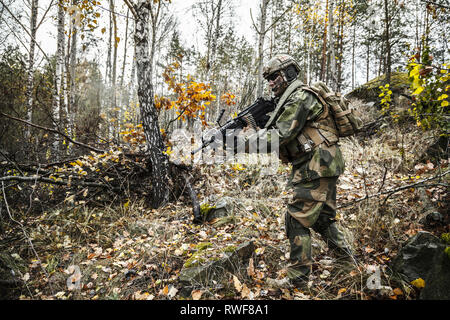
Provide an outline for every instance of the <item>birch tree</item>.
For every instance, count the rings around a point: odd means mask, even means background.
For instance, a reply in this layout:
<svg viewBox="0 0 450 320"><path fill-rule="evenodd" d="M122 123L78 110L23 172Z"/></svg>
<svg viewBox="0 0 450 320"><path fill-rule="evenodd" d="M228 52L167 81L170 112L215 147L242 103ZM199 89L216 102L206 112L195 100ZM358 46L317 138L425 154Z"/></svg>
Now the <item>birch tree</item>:
<svg viewBox="0 0 450 320"><path fill-rule="evenodd" d="M264 54L264 47L265 37L268 30L266 27L267 7L270 0L262 0L260 8L260 23L259 28L255 28L258 35L258 67L257 90L257 97L261 97L263 93L263 76Z"/></svg>
<svg viewBox="0 0 450 320"><path fill-rule="evenodd" d="M54 88L53 109L53 119L55 126L57 130L60 123L61 117L61 105L64 100L62 97L63 80L64 68L64 42L65 44L64 29L65 16L64 9L62 3L58 3L57 26L57 44L55 70ZM54 137L53 148L53 153L57 158L59 155L59 137L56 133Z"/></svg>
<svg viewBox="0 0 450 320"><path fill-rule="evenodd" d="M30 30L30 39L29 54L27 74L27 87L25 97L26 95L27 116L27 120L31 122L32 121L33 107L33 98L34 74L34 63L36 43L37 20L38 10L38 0L32 0L31 5ZM27 138L30 138L30 131L27 127L26 132Z"/></svg>
<svg viewBox="0 0 450 320"><path fill-rule="evenodd" d="M150 54L149 33L150 12L159 1L137 0L124 0L132 13L135 20L135 32L134 36L135 42L136 68L138 83L138 96L143 127L146 139L148 160L151 166L152 186L152 192L149 200L152 207L157 208L161 206L168 201L169 196L168 175L168 170L169 164L167 155L164 153L165 149L159 125L157 111L154 105L154 94L152 80L152 57Z"/></svg>

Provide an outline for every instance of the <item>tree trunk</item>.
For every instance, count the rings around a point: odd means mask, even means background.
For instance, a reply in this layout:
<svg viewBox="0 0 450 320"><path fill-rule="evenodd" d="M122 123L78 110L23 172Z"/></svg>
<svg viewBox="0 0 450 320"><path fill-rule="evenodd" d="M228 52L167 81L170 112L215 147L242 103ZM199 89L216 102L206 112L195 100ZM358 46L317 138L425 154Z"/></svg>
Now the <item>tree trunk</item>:
<svg viewBox="0 0 450 320"><path fill-rule="evenodd" d="M168 176L168 161L167 157L164 153L164 146L159 126L156 108L154 106L154 100L153 86L151 81L152 77L152 63L149 52L149 9L150 4L142 0L135 6L136 16L135 43L136 49L136 60L138 84L138 96L144 132L146 137L148 158L151 166L152 184L152 193L150 199L150 203L152 207L157 208L164 204L168 199L169 195Z"/></svg>
<svg viewBox="0 0 450 320"><path fill-rule="evenodd" d="M345 2L341 1L339 13L338 28L338 53L337 57L338 61L337 68L337 83L336 90L339 91L341 90L342 76L342 68L344 45L344 22L345 24L344 17L345 11L346 9Z"/></svg>
<svg viewBox="0 0 450 320"><path fill-rule="evenodd" d="M30 31L31 36L30 43L29 58L28 62L27 79L27 87L25 95L26 96L27 116L27 120L32 123L33 105L33 97L34 75L34 59L36 43L37 20L38 8L38 0L32 0L31 5ZM26 132L27 139L31 138L31 135L29 127L27 127Z"/></svg>
<svg viewBox="0 0 450 320"><path fill-rule="evenodd" d="M261 9L260 23L260 27L258 33L259 33L258 52L258 62L259 60L258 68L257 91L257 97L261 97L263 93L263 78L264 54L264 43L266 32L267 32L266 27L266 21L267 7L269 0L262 0Z"/></svg>
<svg viewBox="0 0 450 320"><path fill-rule="evenodd" d="M56 56L54 88L53 109L53 114L54 128L57 129L61 119L61 108L63 81L64 57L64 19L65 15L62 3L58 3L58 11L57 34L57 45ZM59 135L55 133L54 138L53 147L52 147L55 160L58 160L60 149L59 139Z"/></svg>
<svg viewBox="0 0 450 320"><path fill-rule="evenodd" d="M334 0L330 0L329 13L329 39L330 55L329 60L330 58L330 86L333 90L337 90L337 86L336 61L336 57L334 41L333 29L333 25L334 21L333 18L334 4Z"/></svg>
<svg viewBox="0 0 450 320"><path fill-rule="evenodd" d="M75 134L74 128L75 120L75 116L77 112L77 108L75 102L76 89L75 84L76 74L77 52L77 47L78 43L77 39L78 35L78 28L74 20L73 23L73 27L71 36L70 59L70 81L69 102L68 115L67 115L69 123L68 128L69 132L73 135ZM72 145L69 144L69 151ZM74 1L75 5L78 1Z"/></svg>
<svg viewBox="0 0 450 320"><path fill-rule="evenodd" d="M127 10L126 21L125 31L124 48L123 61L121 75L120 87L123 87L124 80L125 74L125 70L127 54L128 44L128 33L129 25L128 27L129 21L129 9Z"/></svg>
<svg viewBox="0 0 450 320"><path fill-rule="evenodd" d="M356 23L354 23L353 26L352 46L352 90L354 90L355 86L355 56L356 38Z"/></svg>
<svg viewBox="0 0 450 320"><path fill-rule="evenodd" d="M389 84L391 81L391 54L390 33L390 17L389 13L388 0L384 0L385 18L385 38L386 54L385 75L386 73L385 83Z"/></svg>
<svg viewBox="0 0 450 320"><path fill-rule="evenodd" d="M220 32L220 22L222 7L222 0L218 0L218 2L216 8L215 7L216 13L216 25L213 38L211 45L211 59L210 63L212 68L215 64L216 54L218 43L219 36Z"/></svg>
<svg viewBox="0 0 450 320"><path fill-rule="evenodd" d="M325 77L325 69L327 61L326 57L327 47L327 39L328 19L328 0L326 0L325 13L324 21L325 19L324 28L323 40L322 51L321 70L320 73L320 81L324 81Z"/></svg>
<svg viewBox="0 0 450 320"><path fill-rule="evenodd" d="M113 41L114 45L113 52L112 71L111 84L111 94L110 98L111 102L110 107L112 112L113 118L116 120L111 122L111 133L113 138L116 139L117 137L117 133L119 129L119 117L117 109L116 96L116 86L117 64L117 50L118 44L117 29L117 25L116 16L112 13L112 25L114 38ZM113 13L115 11L114 0L110 0L110 9Z"/></svg>

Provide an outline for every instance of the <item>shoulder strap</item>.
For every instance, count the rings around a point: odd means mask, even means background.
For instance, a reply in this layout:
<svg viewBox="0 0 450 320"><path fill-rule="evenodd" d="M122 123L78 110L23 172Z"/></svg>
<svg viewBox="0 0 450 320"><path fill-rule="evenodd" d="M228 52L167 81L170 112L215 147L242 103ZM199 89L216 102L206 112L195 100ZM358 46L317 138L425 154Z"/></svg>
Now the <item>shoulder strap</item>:
<svg viewBox="0 0 450 320"><path fill-rule="evenodd" d="M311 87L303 84L302 89L311 93L319 100L323 107L323 111L318 117L316 120L323 119L327 117L329 113L329 106L322 95Z"/></svg>
<svg viewBox="0 0 450 320"><path fill-rule="evenodd" d="M275 109L265 126L265 128L266 128L270 127L273 123L275 119L279 114L281 108L284 104L288 98L295 90L304 85L303 82L297 79L292 83L289 86L283 94L280 99Z"/></svg>

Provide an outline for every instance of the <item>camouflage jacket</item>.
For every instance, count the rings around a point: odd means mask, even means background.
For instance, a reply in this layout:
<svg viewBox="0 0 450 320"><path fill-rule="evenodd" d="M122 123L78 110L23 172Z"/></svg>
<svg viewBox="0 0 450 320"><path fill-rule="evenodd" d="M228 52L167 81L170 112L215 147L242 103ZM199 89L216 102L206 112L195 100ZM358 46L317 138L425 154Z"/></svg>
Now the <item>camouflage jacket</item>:
<svg viewBox="0 0 450 320"><path fill-rule="evenodd" d="M286 90L279 100L276 108L266 126L263 130L258 131L256 135L260 136L265 135L269 152L272 138L275 133L279 138L280 158L285 161L292 163L295 169L300 171L301 176L299 180L304 181L309 181L321 177L336 177L343 173L344 169L344 163L342 155L337 143L337 139L330 138L331 143L323 143L314 147L309 151L305 151L298 139L300 135L318 119L324 110L324 108L317 98L312 93L301 88L302 83L296 79ZM331 137L327 133L322 131L328 138ZM330 121L329 117L323 121ZM246 145L247 153L248 149Z"/></svg>

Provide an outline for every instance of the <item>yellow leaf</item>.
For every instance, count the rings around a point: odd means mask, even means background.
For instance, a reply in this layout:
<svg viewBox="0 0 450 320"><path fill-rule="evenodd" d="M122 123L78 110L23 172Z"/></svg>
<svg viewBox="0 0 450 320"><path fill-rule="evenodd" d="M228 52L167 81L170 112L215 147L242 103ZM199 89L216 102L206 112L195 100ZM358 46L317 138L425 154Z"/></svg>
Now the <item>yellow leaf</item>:
<svg viewBox="0 0 450 320"><path fill-rule="evenodd" d="M443 102L442 100L441 106L443 107L447 107L449 104L449 102L445 100Z"/></svg>
<svg viewBox="0 0 450 320"><path fill-rule="evenodd" d="M419 95L424 89L424 87L420 86L414 91L413 95Z"/></svg>
<svg viewBox="0 0 450 320"><path fill-rule="evenodd" d="M106 28L102 28L101 31L103 35L106 31Z"/></svg>
<svg viewBox="0 0 450 320"><path fill-rule="evenodd" d="M169 290L167 284L162 291L163 294L166 295L168 294Z"/></svg>
<svg viewBox="0 0 450 320"><path fill-rule="evenodd" d="M129 207L130 201L129 199L124 205L124 208L127 209Z"/></svg>
<svg viewBox="0 0 450 320"><path fill-rule="evenodd" d="M340 296L348 290L345 288L341 288L340 290L339 288L338 295L339 296Z"/></svg>
<svg viewBox="0 0 450 320"><path fill-rule="evenodd" d="M413 281L411 281L411 284L415 286L415 287L420 289L425 287L425 281L421 278L419 278Z"/></svg>

